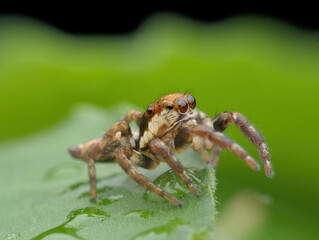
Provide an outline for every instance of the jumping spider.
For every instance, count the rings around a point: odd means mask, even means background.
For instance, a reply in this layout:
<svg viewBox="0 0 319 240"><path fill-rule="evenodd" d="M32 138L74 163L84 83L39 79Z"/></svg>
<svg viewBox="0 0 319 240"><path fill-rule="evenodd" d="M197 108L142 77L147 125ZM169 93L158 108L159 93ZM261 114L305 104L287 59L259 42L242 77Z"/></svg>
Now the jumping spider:
<svg viewBox="0 0 319 240"><path fill-rule="evenodd" d="M144 115L141 111L132 110L119 121L109 128L101 138L95 139L83 144L69 148L70 153L73 157L85 160L88 164L88 170L90 181L90 190L91 200L96 200L96 187L95 162L110 162L116 160L123 170L134 180L142 186L172 203L178 206L182 206L181 202L149 181L145 176L140 173L136 167L142 167L148 169L154 169L158 166L160 162L166 162L179 176L193 194L198 197L198 193L191 180L179 160L175 157L175 153L181 152L191 147L196 151L200 152L206 162L215 168L217 164L220 152L222 148L231 150L236 155L247 163L252 169L257 170L260 168L256 161L250 156L246 152L243 148L222 133L233 122L251 142L258 147L260 155L263 161L265 171L267 176L271 178L273 174L269 158L268 148L261 135L251 123L241 114L237 112L224 112L212 119L202 112L195 108L196 104L194 97L187 93L174 93L162 97L148 106ZM134 120L139 127L139 132L132 133L128 123ZM211 159L206 151L214 150Z"/></svg>

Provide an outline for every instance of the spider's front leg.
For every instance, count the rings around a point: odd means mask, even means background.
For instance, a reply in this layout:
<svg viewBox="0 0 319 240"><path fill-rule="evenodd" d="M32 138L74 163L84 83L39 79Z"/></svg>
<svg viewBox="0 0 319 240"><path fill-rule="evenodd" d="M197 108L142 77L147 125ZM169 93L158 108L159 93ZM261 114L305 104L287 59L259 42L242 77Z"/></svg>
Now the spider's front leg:
<svg viewBox="0 0 319 240"><path fill-rule="evenodd" d="M155 185L151 182L142 174L134 166L139 166L148 169L153 169L157 167L159 163L136 151L122 146L120 146L115 152L117 161L123 170L135 181L140 185L154 193L164 198L170 202L178 206L182 206L182 203L177 199Z"/></svg>
<svg viewBox="0 0 319 240"><path fill-rule="evenodd" d="M159 139L153 139L149 144L150 151L155 154L162 160L166 162L171 167L173 171L175 171L195 196L199 196L196 189L190 178L184 169L182 165L178 159L172 154L168 146L165 144Z"/></svg>
<svg viewBox="0 0 319 240"><path fill-rule="evenodd" d="M214 129L217 131L223 132L230 124L234 122L235 124L242 132L252 143L258 147L260 155L263 161L265 171L267 176L271 178L273 175L273 173L271 165L269 158L269 153L268 148L262 136L259 132L249 121L245 116L240 113L236 112L224 112L219 115L213 119Z"/></svg>

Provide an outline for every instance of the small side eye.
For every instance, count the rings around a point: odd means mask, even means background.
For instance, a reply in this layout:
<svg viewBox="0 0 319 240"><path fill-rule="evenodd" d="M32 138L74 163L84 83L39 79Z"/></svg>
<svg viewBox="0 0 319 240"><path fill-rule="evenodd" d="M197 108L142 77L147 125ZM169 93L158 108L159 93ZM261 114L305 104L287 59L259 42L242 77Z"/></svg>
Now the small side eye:
<svg viewBox="0 0 319 240"><path fill-rule="evenodd" d="M153 111L152 107L149 106L147 109L147 112L150 116L153 112Z"/></svg>
<svg viewBox="0 0 319 240"><path fill-rule="evenodd" d="M168 103L166 106L167 109L172 110L174 106L172 103Z"/></svg>
<svg viewBox="0 0 319 240"><path fill-rule="evenodd" d="M193 109L194 109L196 105L196 101L193 96L189 95L187 95L187 100L189 104L189 106Z"/></svg>
<svg viewBox="0 0 319 240"><path fill-rule="evenodd" d="M187 103L184 99L180 99L178 100L178 104L179 110L183 113L185 113L187 111L188 107Z"/></svg>

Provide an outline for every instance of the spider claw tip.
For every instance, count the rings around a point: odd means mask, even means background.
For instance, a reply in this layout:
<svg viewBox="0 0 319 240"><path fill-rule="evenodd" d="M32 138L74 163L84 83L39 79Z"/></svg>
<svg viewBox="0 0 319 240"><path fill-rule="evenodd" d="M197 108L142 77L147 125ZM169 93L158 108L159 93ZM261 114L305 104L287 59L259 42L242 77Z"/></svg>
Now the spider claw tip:
<svg viewBox="0 0 319 240"><path fill-rule="evenodd" d="M267 177L272 178L274 174L271 167L269 163L267 164L265 164L265 172L267 176Z"/></svg>
<svg viewBox="0 0 319 240"><path fill-rule="evenodd" d="M266 173L267 177L269 178L273 178L274 175L272 171L271 173Z"/></svg>

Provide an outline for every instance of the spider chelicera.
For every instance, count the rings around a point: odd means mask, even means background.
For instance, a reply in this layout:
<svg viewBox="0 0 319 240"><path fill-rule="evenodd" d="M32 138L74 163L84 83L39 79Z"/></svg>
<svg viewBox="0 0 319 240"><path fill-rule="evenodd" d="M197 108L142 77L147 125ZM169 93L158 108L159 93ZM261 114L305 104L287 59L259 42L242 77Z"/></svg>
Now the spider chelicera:
<svg viewBox="0 0 319 240"><path fill-rule="evenodd" d="M196 109L196 102L193 96L187 93L174 93L162 97L148 106L144 114L140 111L133 110L129 112L118 122L111 126L103 136L99 138L77 146L70 147L69 150L73 157L82 159L87 162L90 181L90 192L91 200L96 200L96 185L95 162L109 162L116 161L127 174L140 185L178 206L182 206L182 202L161 189L148 180L136 167L140 167L148 169L154 169L158 166L160 162L166 162L179 176L193 194L198 197L198 193L190 178L180 162L174 154L190 148L200 152L206 162L210 164L214 168L216 167L221 149L228 149L240 158L244 160L252 169L257 170L260 168L256 161L250 156L246 152L243 148L222 133L233 122L251 142L258 147L265 171L267 176L271 178L273 173L269 159L269 154L267 146L261 135L245 116L237 112L224 112L220 114L213 119L209 118L206 114ZM139 127L139 132L132 133L128 123L134 120ZM214 150L211 158L207 153L208 150Z"/></svg>

